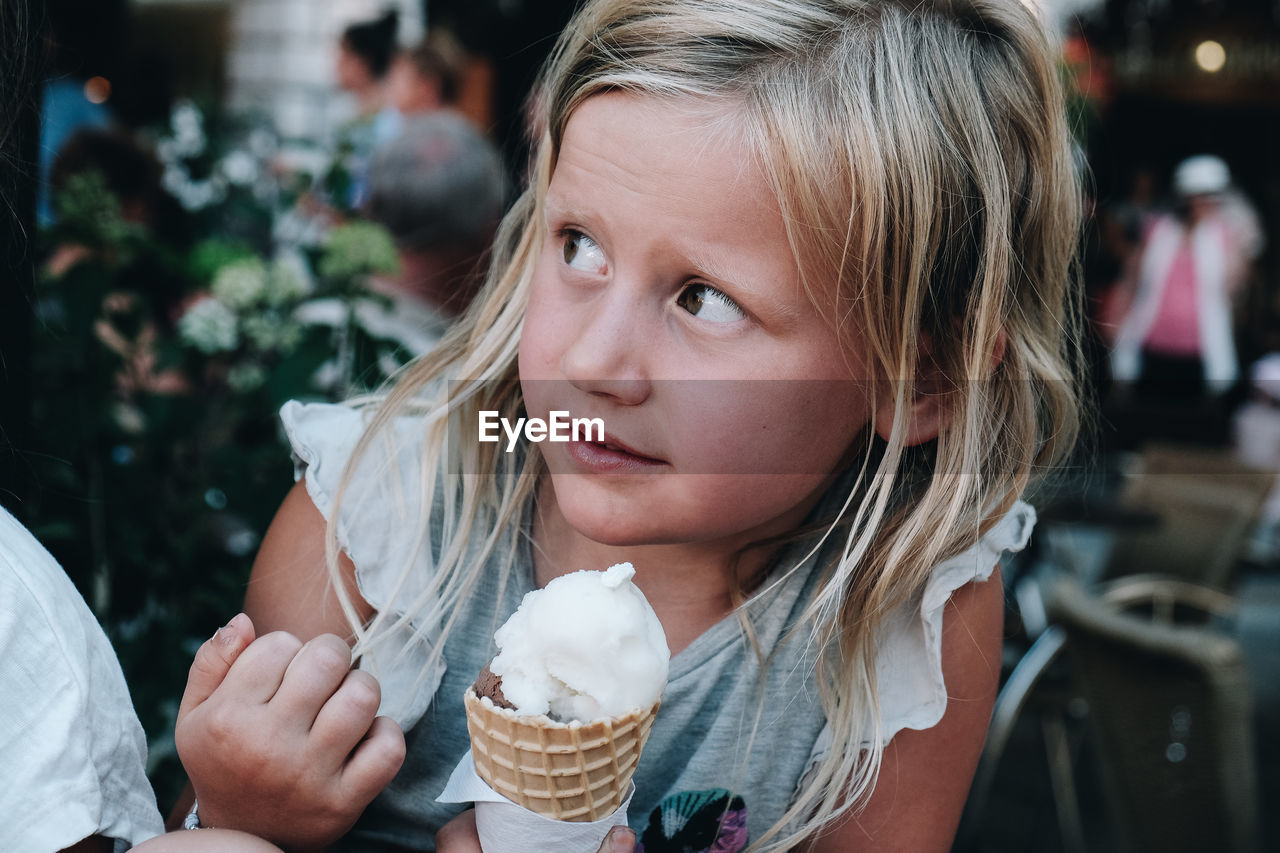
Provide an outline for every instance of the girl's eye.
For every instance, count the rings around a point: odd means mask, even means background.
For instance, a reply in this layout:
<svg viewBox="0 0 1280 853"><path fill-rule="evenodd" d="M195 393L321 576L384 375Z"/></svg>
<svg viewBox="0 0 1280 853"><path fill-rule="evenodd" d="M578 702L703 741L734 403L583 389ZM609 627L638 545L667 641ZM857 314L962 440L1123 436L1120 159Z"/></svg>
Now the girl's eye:
<svg viewBox="0 0 1280 853"><path fill-rule="evenodd" d="M741 319L747 315L732 298L708 284L690 284L683 289L677 298L677 304L692 315L714 323L728 323Z"/></svg>
<svg viewBox="0 0 1280 853"><path fill-rule="evenodd" d="M597 274L604 274L608 268L601 248L589 237L579 232L573 231L565 231L562 236L562 256L566 265L576 270Z"/></svg>

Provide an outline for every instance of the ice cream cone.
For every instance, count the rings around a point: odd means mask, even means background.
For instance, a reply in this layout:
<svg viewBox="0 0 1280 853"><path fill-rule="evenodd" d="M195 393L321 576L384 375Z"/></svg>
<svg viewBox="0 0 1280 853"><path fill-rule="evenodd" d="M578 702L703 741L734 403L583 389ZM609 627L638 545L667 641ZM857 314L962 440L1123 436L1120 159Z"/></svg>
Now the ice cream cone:
<svg viewBox="0 0 1280 853"><path fill-rule="evenodd" d="M478 775L494 790L523 807L556 820L582 822L599 820L615 812L625 799L643 746L648 738L659 703L650 708L614 718L586 723L561 723L544 716L520 716L516 712L496 706L488 697L481 698L469 687L464 698L475 766Z"/></svg>

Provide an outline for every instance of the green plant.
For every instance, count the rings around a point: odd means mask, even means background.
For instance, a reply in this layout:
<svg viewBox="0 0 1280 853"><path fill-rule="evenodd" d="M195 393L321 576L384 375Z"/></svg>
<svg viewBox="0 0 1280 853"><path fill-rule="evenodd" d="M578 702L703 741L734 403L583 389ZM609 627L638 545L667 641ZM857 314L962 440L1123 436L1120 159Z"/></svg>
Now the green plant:
<svg viewBox="0 0 1280 853"><path fill-rule="evenodd" d="M172 802L183 779L170 737L188 666L198 645L240 608L254 551L292 480L289 450L278 426L277 411L288 398L337 399L378 385L405 357L396 342L378 338L359 324L359 303L380 300L365 287L368 276L392 272L396 253L383 230L357 222L334 229L317 252L274 250L269 258L250 241L205 239L188 248L161 245L144 226L127 221L100 176L89 173L71 179L61 196L59 222L42 236L50 271L41 283L33 358L37 393L32 425L39 442L29 457L42 486L25 520L75 580L115 645L150 744L151 777L162 806ZM338 321L316 325L300 319L307 308L322 304Z"/></svg>

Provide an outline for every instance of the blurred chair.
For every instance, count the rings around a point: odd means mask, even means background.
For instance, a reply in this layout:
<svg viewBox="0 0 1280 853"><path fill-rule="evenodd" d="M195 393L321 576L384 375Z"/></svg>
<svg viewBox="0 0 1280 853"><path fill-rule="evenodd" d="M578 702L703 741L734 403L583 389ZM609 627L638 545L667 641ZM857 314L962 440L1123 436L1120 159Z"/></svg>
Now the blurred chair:
<svg viewBox="0 0 1280 853"><path fill-rule="evenodd" d="M1138 470L1129 477L1118 502L1127 511L1146 511L1158 517L1155 524L1116 530L1112 546L1102 577L1115 578L1132 574L1158 573L1217 588L1228 589L1264 502L1275 486L1275 472L1255 470L1237 461L1228 451L1155 444L1142 450Z"/></svg>
<svg viewBox="0 0 1280 853"><path fill-rule="evenodd" d="M1211 625L1230 610L1231 598L1213 590L1162 577L1125 578L1104 588L1103 596L1091 595L1075 582L1060 578L1049 594L1050 619L1064 631L1071 667L1089 704L1090 731L1118 844L1123 851L1223 851L1253 853L1258 849L1257 791L1253 744L1251 687L1239 644Z"/></svg>
<svg viewBox="0 0 1280 853"><path fill-rule="evenodd" d="M976 853L981 850L982 823L986 816L994 783L1017 724L1024 714L1034 714L1040 723L1059 834L1060 847L1063 853L1083 853L1087 850L1074 779L1074 749L1068 732L1067 719L1069 700L1060 683L1055 683L1051 673L1065 645L1066 633L1061 627L1051 626L1042 631L1008 676L997 698L984 747L952 850L956 853Z"/></svg>
<svg viewBox="0 0 1280 853"><path fill-rule="evenodd" d="M1039 603L1050 621L1018 661L1001 687L953 853L982 851L982 826L992 799L992 790L1019 720L1032 718L1040 729L1058 833L1055 849L1075 853L1094 849L1088 841L1077 792L1076 769L1083 740L1093 741L1119 850L1172 852L1209 850L1251 853L1257 849L1256 781L1253 763L1250 688L1239 646L1216 628L1233 612L1234 598L1218 590L1157 575L1132 575L1104 584L1095 596L1065 577L1048 582L1046 600Z"/></svg>

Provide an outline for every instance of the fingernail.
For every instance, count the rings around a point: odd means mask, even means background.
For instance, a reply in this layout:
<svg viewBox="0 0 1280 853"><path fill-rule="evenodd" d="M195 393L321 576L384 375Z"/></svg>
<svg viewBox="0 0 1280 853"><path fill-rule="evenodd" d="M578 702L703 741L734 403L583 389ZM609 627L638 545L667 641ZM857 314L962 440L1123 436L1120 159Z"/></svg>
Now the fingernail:
<svg viewBox="0 0 1280 853"><path fill-rule="evenodd" d="M608 842L608 848L611 853L632 853L634 848L635 832L626 826L617 826L610 830L607 837Z"/></svg>
<svg viewBox="0 0 1280 853"><path fill-rule="evenodd" d="M213 637L214 641L219 644L225 646L231 644L234 638L233 625L244 615L241 613L235 616L224 626L216 631Z"/></svg>

